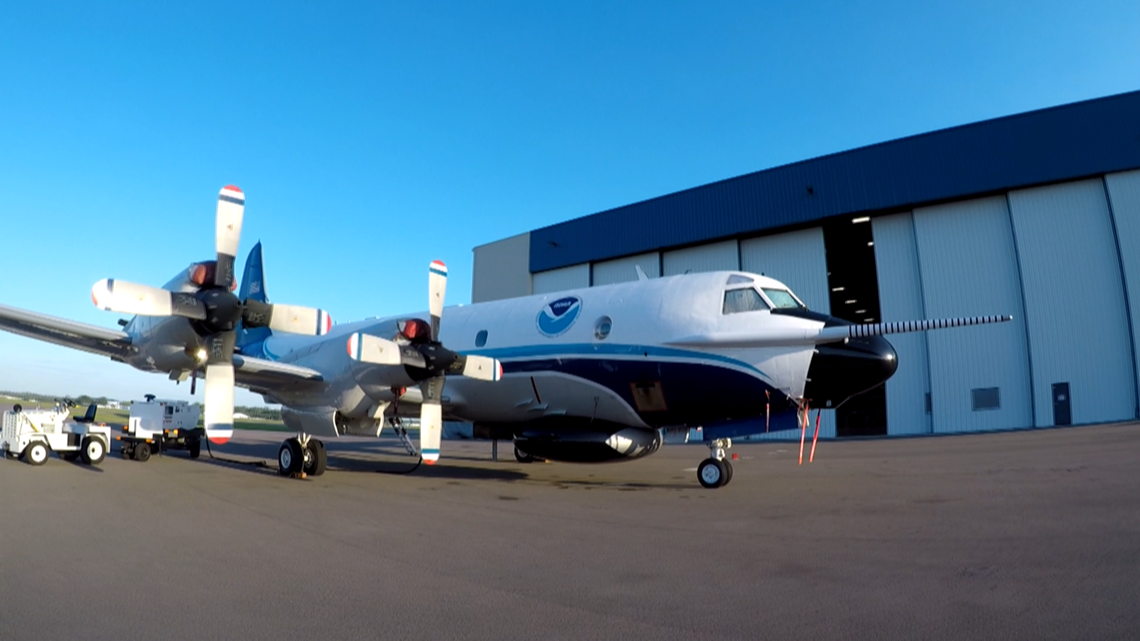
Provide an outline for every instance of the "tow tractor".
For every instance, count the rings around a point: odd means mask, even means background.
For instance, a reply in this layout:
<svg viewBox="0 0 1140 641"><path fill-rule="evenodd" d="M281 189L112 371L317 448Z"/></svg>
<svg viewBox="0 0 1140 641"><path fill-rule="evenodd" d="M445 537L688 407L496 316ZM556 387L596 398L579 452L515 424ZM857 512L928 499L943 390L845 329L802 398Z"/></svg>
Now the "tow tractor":
<svg viewBox="0 0 1140 641"><path fill-rule="evenodd" d="M41 465L46 462L51 452L55 451L62 460L71 461L81 458L85 464L96 465L102 462L109 448L110 438L110 428L90 422L77 422L71 418L70 410L65 404L58 404L51 410L41 409L25 410L17 403L12 410L4 413L0 438L0 449L9 458L19 458L32 465Z"/></svg>
<svg viewBox="0 0 1140 641"><path fill-rule="evenodd" d="M187 449L191 459L199 458L204 430L198 426L201 411L199 406L190 404L186 401L156 399L155 395L147 394L143 402L131 403L128 425L123 427L124 434L117 437L120 442L121 456L125 459L129 458L142 462L148 461L151 455L172 449Z"/></svg>

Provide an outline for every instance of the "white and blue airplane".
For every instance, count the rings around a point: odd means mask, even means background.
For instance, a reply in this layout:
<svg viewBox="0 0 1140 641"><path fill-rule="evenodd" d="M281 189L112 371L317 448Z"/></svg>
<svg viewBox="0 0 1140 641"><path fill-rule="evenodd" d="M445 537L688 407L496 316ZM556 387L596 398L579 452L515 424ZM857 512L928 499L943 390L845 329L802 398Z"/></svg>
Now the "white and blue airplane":
<svg viewBox="0 0 1140 641"><path fill-rule="evenodd" d="M227 186L218 201L218 260L197 263L162 289L111 281L97 282L92 294L98 307L137 315L119 332L0 305L0 329L104 355L146 371L165 372L178 379L206 371L206 434L212 439L227 438L232 431L233 384L245 387L282 407L283 422L299 434L282 443L277 464L282 475L322 474L327 461L321 439L351 434L378 436L390 416L418 411L421 423L419 451L427 464L438 460L443 418L473 423L475 437L513 439L517 458L587 463L632 460L654 453L662 443L662 429L700 426L711 455L699 464L697 478L704 487L720 487L731 480L730 438L765 431L765 414L806 416L806 406L832 408L886 381L897 370L897 353L882 335L1008 321L1009 315L858 325L810 310L785 285L766 276L736 271L687 274L611 285L448 308L442 323L446 268L438 260L429 267L429 312L334 325L322 310L269 304L265 294L260 243L250 252L239 297L231 294L233 261L240 233L241 191ZM792 421L773 421L778 429L789 429Z"/></svg>

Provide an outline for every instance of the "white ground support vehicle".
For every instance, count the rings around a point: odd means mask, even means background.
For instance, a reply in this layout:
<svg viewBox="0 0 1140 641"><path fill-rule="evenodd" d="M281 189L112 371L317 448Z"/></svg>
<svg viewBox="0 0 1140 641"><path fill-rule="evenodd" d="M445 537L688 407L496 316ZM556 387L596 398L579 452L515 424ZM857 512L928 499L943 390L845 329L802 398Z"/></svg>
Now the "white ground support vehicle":
<svg viewBox="0 0 1140 641"><path fill-rule="evenodd" d="M2 430L0 430L0 448L9 457L18 457L32 465L41 465L46 462L51 452L55 451L62 459L70 461L80 458L87 464L96 465L102 462L110 446L110 428L92 423L79 423L72 420L68 407L60 405L50 410L23 410L18 404L12 410L3 414Z"/></svg>
<svg viewBox="0 0 1140 641"><path fill-rule="evenodd" d="M199 458L204 429L198 427L201 408L186 401L157 399L152 395L145 395L145 401L132 403L127 426L123 428L125 433L117 438L121 444L121 457L145 462L153 454L172 449L187 449L191 458Z"/></svg>

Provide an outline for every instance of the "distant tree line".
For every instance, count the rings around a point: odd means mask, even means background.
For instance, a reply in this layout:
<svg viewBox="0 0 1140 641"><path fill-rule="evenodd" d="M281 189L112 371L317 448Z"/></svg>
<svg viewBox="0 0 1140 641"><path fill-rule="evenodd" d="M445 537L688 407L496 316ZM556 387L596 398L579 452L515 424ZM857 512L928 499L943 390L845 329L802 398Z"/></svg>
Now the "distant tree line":
<svg viewBox="0 0 1140 641"><path fill-rule="evenodd" d="M17 392L0 390L0 396L44 403L54 403L58 401L71 400L78 406L85 407L91 403L95 403L100 406L106 406L109 400L106 396L94 397L83 395L72 397L24 392ZM235 406L234 411L238 413L242 413L252 418L275 421L281 421L281 412L279 408L265 407ZM196 402L192 404L202 407L202 403ZM129 403L125 401L124 406Z"/></svg>

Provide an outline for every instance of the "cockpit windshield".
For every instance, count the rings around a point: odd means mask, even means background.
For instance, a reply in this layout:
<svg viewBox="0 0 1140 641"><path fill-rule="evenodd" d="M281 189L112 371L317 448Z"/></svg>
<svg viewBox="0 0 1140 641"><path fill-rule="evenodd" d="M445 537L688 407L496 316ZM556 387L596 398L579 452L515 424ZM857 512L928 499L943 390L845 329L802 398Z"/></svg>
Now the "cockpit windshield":
<svg viewBox="0 0 1140 641"><path fill-rule="evenodd" d="M732 289L725 291L722 314L731 314L770 309L756 290L750 286L744 288Z"/></svg>
<svg viewBox="0 0 1140 641"><path fill-rule="evenodd" d="M764 293L776 309L787 309L804 308L805 306L797 300L790 291L784 289L768 288L762 288Z"/></svg>

